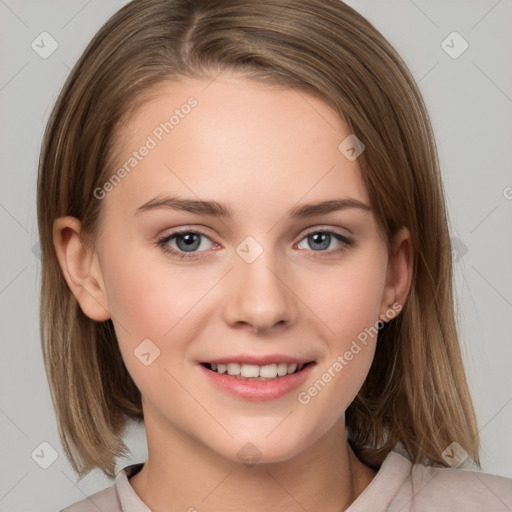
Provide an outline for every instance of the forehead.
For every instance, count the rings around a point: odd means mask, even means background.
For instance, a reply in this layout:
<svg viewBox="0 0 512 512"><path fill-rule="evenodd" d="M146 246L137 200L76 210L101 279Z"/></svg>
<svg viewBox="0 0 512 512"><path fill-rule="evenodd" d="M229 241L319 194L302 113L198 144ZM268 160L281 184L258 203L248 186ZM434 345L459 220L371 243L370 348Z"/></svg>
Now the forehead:
<svg viewBox="0 0 512 512"><path fill-rule="evenodd" d="M165 192L196 198L220 198L242 214L250 207L280 205L289 207L304 198L309 201L348 196L368 203L369 199L356 160L350 160L338 147L351 133L340 116L325 102L303 91L273 86L225 74L211 80L184 79L159 85L153 93L121 126L116 138L114 165L108 174L123 174L107 197L109 204L118 204L131 211L152 197Z"/></svg>

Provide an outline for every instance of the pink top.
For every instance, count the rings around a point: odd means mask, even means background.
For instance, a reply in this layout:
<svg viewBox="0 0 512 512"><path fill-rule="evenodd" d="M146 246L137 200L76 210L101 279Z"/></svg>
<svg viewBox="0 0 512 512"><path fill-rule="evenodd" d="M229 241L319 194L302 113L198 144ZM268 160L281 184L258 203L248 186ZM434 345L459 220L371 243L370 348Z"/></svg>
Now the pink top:
<svg viewBox="0 0 512 512"><path fill-rule="evenodd" d="M433 468L417 464L413 466L408 459L393 450L388 455L370 484L345 512L501 512L512 512L512 479L480 472L453 468ZM61 512L91 512L91 510L100 510L104 512L151 512L134 491L128 479L142 469L144 463L137 463L125 467L117 474L113 485L60 511Z"/></svg>

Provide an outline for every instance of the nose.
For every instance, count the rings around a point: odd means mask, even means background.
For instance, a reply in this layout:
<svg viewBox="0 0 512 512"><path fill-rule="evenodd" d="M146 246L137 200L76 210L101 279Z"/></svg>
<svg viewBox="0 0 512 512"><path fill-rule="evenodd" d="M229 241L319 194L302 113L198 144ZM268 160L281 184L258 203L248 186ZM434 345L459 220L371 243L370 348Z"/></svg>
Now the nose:
<svg viewBox="0 0 512 512"><path fill-rule="evenodd" d="M259 335L277 329L283 329L296 323L299 316L297 300L292 288L292 283L288 283L290 274L282 270L282 266L278 265L270 250L265 250L254 262L248 263L242 259L236 260L234 269L229 274L226 292L228 299L225 304L224 315L226 321L231 327L251 329Z"/></svg>

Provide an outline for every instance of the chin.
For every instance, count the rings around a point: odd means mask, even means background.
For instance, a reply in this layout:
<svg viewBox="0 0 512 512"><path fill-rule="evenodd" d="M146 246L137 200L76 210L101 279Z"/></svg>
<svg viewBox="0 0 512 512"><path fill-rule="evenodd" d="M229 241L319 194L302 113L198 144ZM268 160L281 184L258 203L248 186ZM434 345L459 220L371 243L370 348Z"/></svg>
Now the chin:
<svg viewBox="0 0 512 512"><path fill-rule="evenodd" d="M281 436L276 436L276 438L271 440L261 433L257 436L249 437L246 435L242 438L231 440L229 450L221 450L216 453L234 462L241 463L249 467L262 464L276 463L285 462L297 456L304 448L304 439L291 439L288 435L286 439Z"/></svg>

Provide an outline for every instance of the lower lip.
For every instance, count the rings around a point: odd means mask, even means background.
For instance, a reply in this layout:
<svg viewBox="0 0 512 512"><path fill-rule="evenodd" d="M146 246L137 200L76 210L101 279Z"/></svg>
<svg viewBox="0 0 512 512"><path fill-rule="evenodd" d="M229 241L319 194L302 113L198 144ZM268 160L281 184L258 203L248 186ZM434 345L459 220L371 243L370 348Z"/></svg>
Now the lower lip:
<svg viewBox="0 0 512 512"><path fill-rule="evenodd" d="M300 371L296 373L266 381L249 379L241 379L225 374L220 374L211 370L199 363L200 368L215 386L232 395L248 400L259 401L263 401L276 399L286 395L303 384L310 374L316 363L310 363Z"/></svg>

